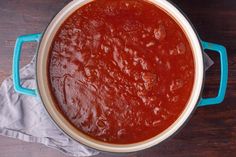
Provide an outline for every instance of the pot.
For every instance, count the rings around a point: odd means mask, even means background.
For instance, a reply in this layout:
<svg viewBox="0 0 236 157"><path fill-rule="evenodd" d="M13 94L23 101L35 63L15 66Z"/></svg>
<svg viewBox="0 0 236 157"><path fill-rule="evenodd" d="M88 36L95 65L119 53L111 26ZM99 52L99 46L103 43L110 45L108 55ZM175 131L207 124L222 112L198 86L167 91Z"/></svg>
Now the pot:
<svg viewBox="0 0 236 157"><path fill-rule="evenodd" d="M17 38L13 58L13 79L14 87L17 92L31 96L36 96L41 99L47 111L57 126L65 133L73 139L85 145L95 149L103 151L120 153L131 152L142 150L158 144L165 140L174 134L185 124L196 107L218 104L222 102L224 98L227 86L228 70L228 63L226 50L224 46L217 44L206 42L199 39L198 36L189 20L184 16L182 12L169 2L165 0L148 0L171 16L182 28L191 46L195 64L195 75L193 89L188 102L184 110L175 122L169 127L161 133L150 139L141 142L130 144L112 144L99 141L92 138L84 134L77 129L63 116L54 103L49 88L49 81L47 77L48 73L47 71L48 63L49 50L54 37L61 24L76 10L82 6L92 1L93 0L74 0L64 7L53 19L43 34L35 34L20 36ZM201 94L204 84L204 77L205 73L204 68L203 50L210 50L219 54L220 55L221 69L221 77L218 95L213 98L202 98ZM37 42L38 46L36 62L36 75L37 89L30 89L22 87L20 83L20 74L19 69L20 57L22 45L27 42Z"/></svg>

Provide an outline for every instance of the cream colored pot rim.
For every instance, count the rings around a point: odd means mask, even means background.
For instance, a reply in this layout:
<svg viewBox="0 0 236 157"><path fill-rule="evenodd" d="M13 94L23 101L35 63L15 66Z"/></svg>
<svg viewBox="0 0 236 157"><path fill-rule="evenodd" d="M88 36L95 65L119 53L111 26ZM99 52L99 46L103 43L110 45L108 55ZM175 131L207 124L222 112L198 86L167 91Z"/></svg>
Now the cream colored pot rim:
<svg viewBox="0 0 236 157"><path fill-rule="evenodd" d="M75 140L85 145L98 150L110 152L117 152L121 153L139 151L150 147L156 145L165 140L175 133L187 120L193 111L197 103L200 96L203 82L203 75L204 71L203 62L202 50L197 36L194 30L191 25L188 21L178 9L169 2L165 0L146 0L151 2L174 18L177 23L182 27L191 45L194 57L195 63L195 79L192 92L189 100L184 110L177 120L169 127L163 132L148 140L132 144L111 144L95 140L84 134L78 130L65 119L65 118L56 107L52 98L50 95L50 90L47 77L47 67L48 63L47 60L51 44L54 37L61 24L76 10L82 6L92 1L93 0L74 0L67 5L56 15L47 28L42 38L38 51L36 69L38 92L46 109L51 117L58 126L60 128L68 135Z"/></svg>

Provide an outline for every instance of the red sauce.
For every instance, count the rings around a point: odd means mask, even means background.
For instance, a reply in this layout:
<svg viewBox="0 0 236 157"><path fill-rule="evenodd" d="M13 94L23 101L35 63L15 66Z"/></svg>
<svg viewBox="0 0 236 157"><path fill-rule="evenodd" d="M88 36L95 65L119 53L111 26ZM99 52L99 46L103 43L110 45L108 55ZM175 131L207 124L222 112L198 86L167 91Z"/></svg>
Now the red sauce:
<svg viewBox="0 0 236 157"><path fill-rule="evenodd" d="M95 0L79 9L70 16L63 24L58 31L53 41L50 54L49 65L49 80L52 92L59 107L66 118L78 129L93 138L102 141L119 144L127 144L142 141L150 138L160 133L169 127L179 116L184 109L190 96L193 85L194 77L194 62L192 52L188 41L183 31L171 17L154 5L142 0Z"/></svg>

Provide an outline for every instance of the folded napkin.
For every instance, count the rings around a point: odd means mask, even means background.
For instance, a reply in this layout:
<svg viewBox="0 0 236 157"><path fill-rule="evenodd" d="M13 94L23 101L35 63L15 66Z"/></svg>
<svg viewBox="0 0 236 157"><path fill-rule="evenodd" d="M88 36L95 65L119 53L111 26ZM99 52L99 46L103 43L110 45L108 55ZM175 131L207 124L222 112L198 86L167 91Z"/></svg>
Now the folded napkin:
<svg viewBox="0 0 236 157"><path fill-rule="evenodd" d="M57 149L63 152L68 155L80 157L81 156L90 156L98 154L99 152L83 145L73 140L62 132L59 128L58 129L50 118L43 105L39 98L37 98L17 93L14 89L11 76L4 80L0 88L0 135L6 136L19 139L24 141L31 142L41 143L49 147ZM35 59L33 59L30 64L27 65L20 70L21 78L22 83L24 87L32 88L36 88L35 77ZM205 66L207 70L214 62L204 53L205 62Z"/></svg>

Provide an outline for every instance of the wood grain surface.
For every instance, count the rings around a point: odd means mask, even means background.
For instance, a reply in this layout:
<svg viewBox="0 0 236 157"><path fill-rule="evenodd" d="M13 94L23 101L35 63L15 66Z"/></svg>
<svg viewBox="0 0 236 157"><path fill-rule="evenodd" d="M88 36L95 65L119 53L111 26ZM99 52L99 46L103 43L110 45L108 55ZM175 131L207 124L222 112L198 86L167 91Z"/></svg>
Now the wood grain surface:
<svg viewBox="0 0 236 157"><path fill-rule="evenodd" d="M227 93L224 102L219 105L199 108L196 111L185 127L174 137L159 145L149 149L132 154L122 156L127 157L188 157L229 157L236 156L236 0L172 0L190 19L203 40L219 43L225 46L228 50L229 66L229 77ZM43 32L47 25L56 13L68 3L68 0L0 0L0 83L8 76L11 75L12 55L14 45L16 37L20 35L34 33ZM59 152L39 144L28 143L17 140L0 136L0 157L51 157L55 156L60 157L65 157L65 155ZM204 92L204 96L215 96L217 93L220 73L219 66L219 57L216 53L209 52L209 54L215 62L214 66L207 72L206 85ZM26 44L23 49L22 62L22 66L28 63L34 54L36 45L32 44ZM110 154L100 154L99 157L103 156L108 157L117 156Z"/></svg>

